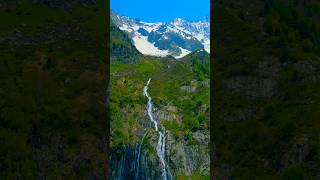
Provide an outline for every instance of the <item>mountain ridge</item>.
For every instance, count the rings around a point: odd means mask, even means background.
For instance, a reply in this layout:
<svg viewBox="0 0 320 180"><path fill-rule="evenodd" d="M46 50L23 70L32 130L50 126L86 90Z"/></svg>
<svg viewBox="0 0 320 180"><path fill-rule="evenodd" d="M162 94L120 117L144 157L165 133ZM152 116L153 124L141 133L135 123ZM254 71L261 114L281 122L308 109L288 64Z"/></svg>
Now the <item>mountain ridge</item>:
<svg viewBox="0 0 320 180"><path fill-rule="evenodd" d="M170 22L155 22L153 23L140 21L138 18L131 18L126 16L118 15L115 11L111 11L111 21L129 36L132 40L134 45L141 54L147 55L163 57L170 55L177 59L181 58L190 53L199 49L204 49L210 54L210 23L208 17L200 21L188 21L182 18L176 18Z"/></svg>

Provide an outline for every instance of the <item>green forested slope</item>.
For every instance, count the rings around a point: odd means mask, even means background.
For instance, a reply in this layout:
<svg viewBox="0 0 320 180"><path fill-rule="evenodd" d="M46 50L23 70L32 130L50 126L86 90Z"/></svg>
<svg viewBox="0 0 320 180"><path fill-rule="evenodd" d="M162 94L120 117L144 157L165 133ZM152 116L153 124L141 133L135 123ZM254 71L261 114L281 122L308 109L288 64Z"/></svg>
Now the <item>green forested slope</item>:
<svg viewBox="0 0 320 180"><path fill-rule="evenodd" d="M100 179L104 178L106 154L105 156L106 118L104 101L105 97L106 67L106 44L105 40L106 30L105 8L99 3L88 7L76 6L69 10L55 9L28 1L19 1L17 5L1 6L0 17L0 93L1 97L0 104L0 179L86 179L95 178Z"/></svg>
<svg viewBox="0 0 320 180"><path fill-rule="evenodd" d="M132 63L137 63L139 56L141 55L134 46L132 41L128 36L127 34L123 32L111 21L110 24L110 54L110 60L112 64L115 60L117 62Z"/></svg>
<svg viewBox="0 0 320 180"><path fill-rule="evenodd" d="M215 92L214 101L214 117L212 127L214 150L214 167L213 171L217 179L225 178L240 179L319 179L320 158L319 119L320 108L319 89L319 74L320 70L319 45L320 39L319 3L315 1L244 1L224 1L219 7L215 24L216 50L213 75Z"/></svg>

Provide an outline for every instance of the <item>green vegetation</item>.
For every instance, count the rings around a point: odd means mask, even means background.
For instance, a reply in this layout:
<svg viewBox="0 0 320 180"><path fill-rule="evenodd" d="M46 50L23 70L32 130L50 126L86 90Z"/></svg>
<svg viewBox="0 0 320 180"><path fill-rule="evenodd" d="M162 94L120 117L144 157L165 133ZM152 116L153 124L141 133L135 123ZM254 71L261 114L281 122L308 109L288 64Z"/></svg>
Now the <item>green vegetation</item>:
<svg viewBox="0 0 320 180"><path fill-rule="evenodd" d="M116 25L111 22L110 23L110 37L112 37L110 40L110 60L113 64L113 62L133 63L137 63L138 59L141 54L136 50L127 34L123 33Z"/></svg>
<svg viewBox="0 0 320 180"><path fill-rule="evenodd" d="M122 146L131 143L135 143L135 141L129 141L128 137L136 137L135 132L140 126L137 121L133 124L128 123L132 122L124 119L136 119L143 118L144 109L146 105L146 99L143 95L143 89L149 77L152 79L149 91L157 108L164 109L164 103L174 105L178 110L174 114L182 116L182 123L175 120L166 121L162 124L174 134L181 138L186 135L188 131L195 131L201 129L209 129L209 85L200 85L201 81L197 82L199 85L193 85L198 87L197 92L187 92L180 88L185 85L191 86L192 81L196 81L197 76L199 73L193 70L191 61L188 58L180 61L172 61L164 59L150 58L144 57L136 64L115 63L111 65L111 104L112 114L111 129L112 147ZM204 112L200 112L203 104L207 105ZM202 59L207 62L210 59Z"/></svg>
<svg viewBox="0 0 320 180"><path fill-rule="evenodd" d="M215 49L216 55L213 66L215 67L213 77L215 90L214 103L214 120L211 131L215 148L214 167L213 171L217 177L233 177L237 179L318 179L320 166L319 155L319 104L320 100L319 95L319 51L320 39L318 26L320 26L319 15L320 10L317 1L289 1L285 0L275 1L227 1L220 5L216 20L216 30L213 35L216 39ZM230 169L230 171L223 171L223 169Z"/></svg>
<svg viewBox="0 0 320 180"><path fill-rule="evenodd" d="M292 166L288 168L282 173L282 177L280 177L284 180L301 180L305 178L303 177L307 177L307 174L306 174L304 169L298 166Z"/></svg>
<svg viewBox="0 0 320 180"><path fill-rule="evenodd" d="M144 56L134 52L138 51L132 45L128 36L111 24L111 53L112 62L110 67L111 71L110 97L111 113L111 146L113 157L117 154L123 158L126 148L135 147L136 144L140 142L142 137L141 132L146 128L152 129L144 141L142 148L142 153L146 153L153 158L157 158L155 146L157 140L153 138L157 135L152 128L145 111L147 100L143 93L143 89L150 77L152 79L148 91L158 112L162 112L167 113L169 119L162 119L161 123L173 136L176 143L184 141L188 145L203 145L194 138L192 133L199 131L203 131L208 132L209 128L209 54L203 51L196 52L180 60L176 60L171 57L160 58ZM203 179L203 173L193 172L191 179ZM176 173L180 167L173 167L173 176L178 177ZM204 152L198 156L203 156ZM207 150L208 146L203 148ZM176 163L180 166L184 165ZM149 166L146 168L154 168ZM158 165L153 166L158 167Z"/></svg>
<svg viewBox="0 0 320 180"><path fill-rule="evenodd" d="M34 4L29 1L21 1L17 6L7 7L2 5L0 13L0 57L0 93L1 97L0 104L0 135L1 139L0 158L0 179L84 179L92 176L102 180L104 176L105 147L106 127L106 115L104 102L106 75L105 44L106 28L101 28L105 21L105 8L98 3L89 7L78 6L68 10L55 9L39 4Z"/></svg>
<svg viewBox="0 0 320 180"><path fill-rule="evenodd" d="M193 180L208 180L211 178L208 176L204 176L206 177L202 176L199 172L199 174L195 174L190 177L183 175L178 176L177 179L178 180L189 180L191 178Z"/></svg>

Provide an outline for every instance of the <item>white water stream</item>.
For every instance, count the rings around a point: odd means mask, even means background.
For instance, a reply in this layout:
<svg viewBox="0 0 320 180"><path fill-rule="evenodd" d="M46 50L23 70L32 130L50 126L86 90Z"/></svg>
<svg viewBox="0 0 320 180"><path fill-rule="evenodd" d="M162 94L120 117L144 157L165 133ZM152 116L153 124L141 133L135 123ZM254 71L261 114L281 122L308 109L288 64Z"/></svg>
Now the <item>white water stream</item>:
<svg viewBox="0 0 320 180"><path fill-rule="evenodd" d="M140 142L138 150L138 154L136 162L136 176L135 174L136 180L138 180L139 170L140 161L140 157L141 147L145 137L147 135L148 131L146 131L142 138L141 142Z"/></svg>
<svg viewBox="0 0 320 180"><path fill-rule="evenodd" d="M163 132L161 132L158 127L158 122L154 120L152 111L153 109L152 99L148 93L148 91L147 93L148 87L151 81L151 79L150 77L146 85L143 90L143 94L148 98L147 109L148 115L150 119L154 124L154 127L156 131L159 135L159 137L156 149L157 154L160 160L161 172L162 178L163 180L167 180L167 169L165 159L165 144L166 140L164 132L165 132L165 130L162 126L162 129L164 129ZM168 170L168 172L170 176L170 172Z"/></svg>

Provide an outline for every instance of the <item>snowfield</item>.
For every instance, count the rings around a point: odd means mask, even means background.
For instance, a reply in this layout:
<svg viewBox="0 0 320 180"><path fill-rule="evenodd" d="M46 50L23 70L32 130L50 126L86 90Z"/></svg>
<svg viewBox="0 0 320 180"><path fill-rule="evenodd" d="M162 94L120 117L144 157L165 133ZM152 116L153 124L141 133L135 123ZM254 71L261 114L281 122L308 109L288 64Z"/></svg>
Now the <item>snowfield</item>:
<svg viewBox="0 0 320 180"><path fill-rule="evenodd" d="M133 38L134 44L139 52L140 52L145 55L148 55L160 57L164 57L170 54L169 53L168 51L161 50L154 46L154 44L153 44L148 41L146 36L135 35Z"/></svg>
<svg viewBox="0 0 320 180"><path fill-rule="evenodd" d="M112 13L116 15L111 15L111 18L116 25L122 30L128 33L138 51L145 55L149 55L153 56L162 57L170 55L174 52L170 49L162 50L155 46L155 40L148 40L148 34L155 33L159 36L157 40L169 40L170 44L174 41L170 41L169 35L173 33L180 37L184 43L189 43L193 41L197 41L200 45L202 44L204 49L210 54L210 23L207 18L205 21L198 21L192 22L185 20L181 18L177 18L172 21L167 23L159 22L151 23L153 22L145 22L116 14L114 12ZM180 43L181 44L173 44L182 51L180 54L174 56L176 59L181 58L195 50L189 49L192 46L186 46ZM173 46L168 44L167 47L169 48ZM139 31L140 28L146 31ZM189 47L188 50L184 48Z"/></svg>

